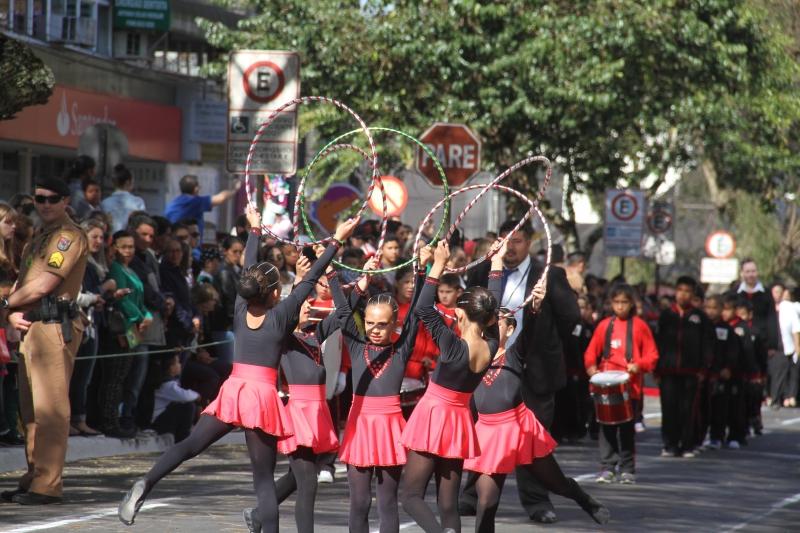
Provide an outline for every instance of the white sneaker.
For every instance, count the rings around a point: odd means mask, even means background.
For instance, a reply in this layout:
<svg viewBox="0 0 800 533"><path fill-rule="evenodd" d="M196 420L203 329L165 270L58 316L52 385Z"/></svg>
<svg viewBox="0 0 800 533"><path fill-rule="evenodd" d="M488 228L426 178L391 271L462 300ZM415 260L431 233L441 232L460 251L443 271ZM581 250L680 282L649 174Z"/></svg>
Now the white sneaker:
<svg viewBox="0 0 800 533"><path fill-rule="evenodd" d="M697 455L695 451L693 450L683 451L682 456L684 458L695 458Z"/></svg>
<svg viewBox="0 0 800 533"><path fill-rule="evenodd" d="M728 448L730 449L737 450L741 447L739 442L734 440L733 440L728 443Z"/></svg>
<svg viewBox="0 0 800 533"><path fill-rule="evenodd" d="M721 449L721 442L718 440L710 440L705 446L706 449L713 450L717 450Z"/></svg>
<svg viewBox="0 0 800 533"><path fill-rule="evenodd" d="M635 432L638 433L642 433L646 431L646 428L643 422L636 422L635 425Z"/></svg>
<svg viewBox="0 0 800 533"><path fill-rule="evenodd" d="M318 475L318 483L330 484L334 482L334 478L332 473L327 470L321 470Z"/></svg>

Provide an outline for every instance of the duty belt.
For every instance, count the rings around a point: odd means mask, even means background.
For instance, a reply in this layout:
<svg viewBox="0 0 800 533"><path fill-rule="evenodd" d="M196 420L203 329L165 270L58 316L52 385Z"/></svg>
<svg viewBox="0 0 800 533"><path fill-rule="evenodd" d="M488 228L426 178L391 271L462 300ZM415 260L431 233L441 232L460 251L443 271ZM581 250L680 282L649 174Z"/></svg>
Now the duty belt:
<svg viewBox="0 0 800 533"><path fill-rule="evenodd" d="M72 320L79 316L79 309L76 303L70 300L63 298L59 298L53 295L49 295L42 298L39 308L30 311L25 314L25 318L31 322L41 321L44 323L60 323L64 342L68 344L72 341Z"/></svg>

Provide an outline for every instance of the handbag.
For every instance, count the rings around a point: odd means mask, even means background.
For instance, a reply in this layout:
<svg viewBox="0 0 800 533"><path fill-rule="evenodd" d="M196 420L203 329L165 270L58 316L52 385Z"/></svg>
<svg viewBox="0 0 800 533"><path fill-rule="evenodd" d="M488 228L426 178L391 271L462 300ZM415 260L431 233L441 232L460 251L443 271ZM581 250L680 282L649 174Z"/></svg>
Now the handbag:
<svg viewBox="0 0 800 533"><path fill-rule="evenodd" d="M105 311L105 319L108 330L112 335L125 335L127 331L127 320L122 312L111 304L106 306Z"/></svg>

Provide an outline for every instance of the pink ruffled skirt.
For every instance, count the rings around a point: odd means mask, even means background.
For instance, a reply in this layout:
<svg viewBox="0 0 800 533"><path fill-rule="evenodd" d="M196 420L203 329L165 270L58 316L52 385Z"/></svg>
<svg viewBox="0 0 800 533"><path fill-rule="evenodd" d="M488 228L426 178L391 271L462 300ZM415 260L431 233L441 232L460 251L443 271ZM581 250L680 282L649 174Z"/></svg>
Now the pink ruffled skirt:
<svg viewBox="0 0 800 533"><path fill-rule="evenodd" d="M530 410L522 403L513 409L496 414L479 414L479 419L475 426L482 453L477 457L465 461L463 469L486 474L507 474L512 472L516 466L531 463L537 458L544 457L552 453L558 444Z"/></svg>
<svg viewBox="0 0 800 533"><path fill-rule="evenodd" d="M481 450L469 406L472 393L459 392L438 385L431 381L424 395L415 408L402 434L401 442L407 449L433 454L441 457L466 459L478 456Z"/></svg>
<svg viewBox="0 0 800 533"><path fill-rule="evenodd" d="M206 408L202 413L214 416L223 422L250 429L260 429L266 433L281 438L288 437L294 434L292 422L278 394L276 386L277 378L276 369L254 365L234 363L230 377L222 385L218 395Z"/></svg>
<svg viewBox="0 0 800 533"><path fill-rule="evenodd" d="M377 397L354 395L339 453L342 462L358 467L389 466L405 465L406 461L406 451L400 443L400 438L406 423L402 413L399 396Z"/></svg>
<svg viewBox="0 0 800 533"><path fill-rule="evenodd" d="M280 440L278 444L278 451L283 454L290 454L295 452L298 446L311 448L316 455L336 450L339 446L337 435L326 399L326 392L325 385L293 385L289 384L289 400L286 406L294 429L294 435Z"/></svg>

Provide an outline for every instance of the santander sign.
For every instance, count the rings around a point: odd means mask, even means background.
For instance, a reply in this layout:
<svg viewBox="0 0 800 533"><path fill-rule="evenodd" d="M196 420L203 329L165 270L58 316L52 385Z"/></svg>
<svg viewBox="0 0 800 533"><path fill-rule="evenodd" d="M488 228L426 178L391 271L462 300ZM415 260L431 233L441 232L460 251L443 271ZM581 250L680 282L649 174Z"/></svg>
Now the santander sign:
<svg viewBox="0 0 800 533"><path fill-rule="evenodd" d="M96 124L105 123L113 125L117 124L115 120L109 117L108 105L103 105L103 115L99 116L89 112L81 114L79 108L79 103L74 99L68 107L67 93L63 92L61 96L61 103L59 111L56 118L56 127L58 132L62 137L67 135L80 136L88 129Z"/></svg>

